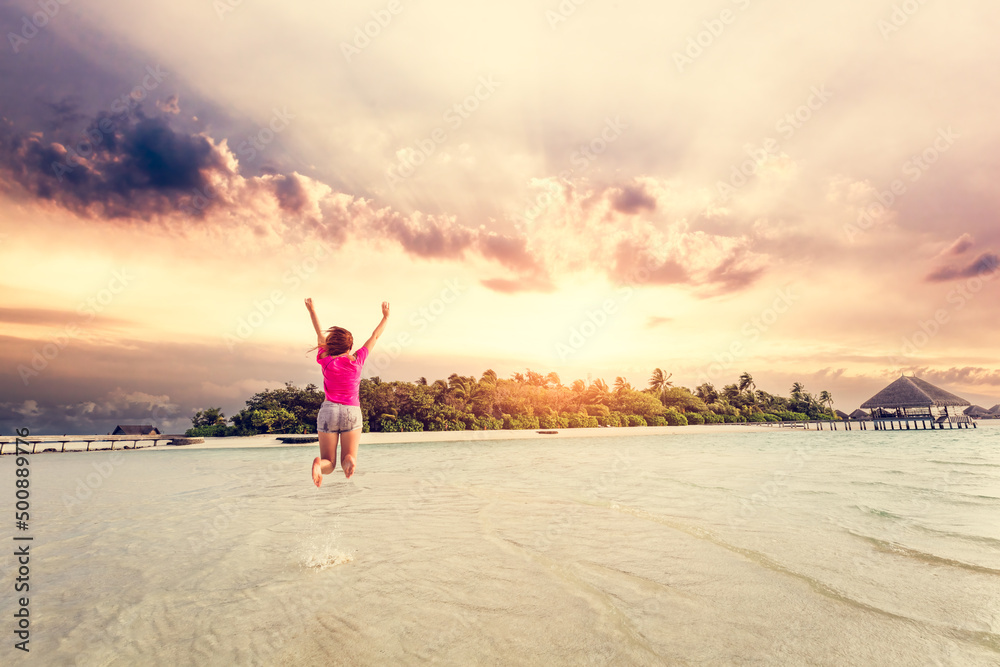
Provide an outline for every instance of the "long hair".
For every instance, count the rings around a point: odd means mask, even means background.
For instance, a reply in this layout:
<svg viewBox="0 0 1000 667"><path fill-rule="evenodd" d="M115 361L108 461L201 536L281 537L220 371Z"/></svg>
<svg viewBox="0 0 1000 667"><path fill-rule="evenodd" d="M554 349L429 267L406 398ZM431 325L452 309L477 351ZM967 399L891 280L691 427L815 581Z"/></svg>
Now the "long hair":
<svg viewBox="0 0 1000 667"><path fill-rule="evenodd" d="M353 336L348 330L335 326L328 329L324 345L311 348L311 350L323 349L327 356L335 356L351 350L353 346Z"/></svg>

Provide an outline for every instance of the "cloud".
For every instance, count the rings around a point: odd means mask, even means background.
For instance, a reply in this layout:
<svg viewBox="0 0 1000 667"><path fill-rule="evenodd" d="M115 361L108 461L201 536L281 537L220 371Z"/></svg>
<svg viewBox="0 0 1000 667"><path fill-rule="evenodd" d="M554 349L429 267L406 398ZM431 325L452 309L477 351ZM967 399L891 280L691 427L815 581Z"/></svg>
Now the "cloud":
<svg viewBox="0 0 1000 667"><path fill-rule="evenodd" d="M939 370L926 367L911 367L903 369L905 373L912 374L935 384L945 385L949 384L969 386L985 385L993 387L1000 386L1000 370L990 368L966 366L967 367L955 367L945 370Z"/></svg>
<svg viewBox="0 0 1000 667"><path fill-rule="evenodd" d="M970 234L964 233L949 246L942 254L947 255L960 255L964 253L973 246L974 240Z"/></svg>
<svg viewBox="0 0 1000 667"><path fill-rule="evenodd" d="M454 217L426 215L418 211L408 215L386 208L374 208L372 201L332 191L330 187L297 173L243 177L239 172L239 163L224 141L217 143L202 133L186 133L172 128L167 117L146 117L141 108L115 116L103 112L91 121L87 135L94 139L70 149L58 141L44 139L43 133L15 131L8 122L0 131L0 172L19 194L53 203L84 217L110 219L171 220L182 226L197 221L204 225L246 223L260 235L285 240L297 225L301 234L318 234L329 240L343 241L351 231L366 239L395 241L408 254L424 259L461 260L469 250L526 277L497 283L505 289L548 289L551 285L538 261L528 249L527 240L458 224ZM68 103L61 108L69 114L72 107ZM168 106L176 104L176 97L170 98Z"/></svg>
<svg viewBox="0 0 1000 667"><path fill-rule="evenodd" d="M925 277L928 282L940 282L958 279L992 275L1000 265L1000 257L994 253L988 252L982 254L973 262L963 267L949 266L941 267Z"/></svg>
<svg viewBox="0 0 1000 667"><path fill-rule="evenodd" d="M615 211L627 214L635 214L642 210L654 211L656 208L656 202L655 198L647 194L643 186L626 186L622 188L616 193L612 195L612 204Z"/></svg>
<svg viewBox="0 0 1000 667"><path fill-rule="evenodd" d="M85 134L87 139L75 143L43 140L39 133L26 133L14 130L8 123L0 128L0 173L27 193L42 200L51 201L82 216L88 217L149 219L154 216L172 212L195 191L206 187L208 172L227 169L226 164L213 142L205 136L175 132L163 118L145 116L140 107L133 114L126 112L115 115L102 112L90 124Z"/></svg>
<svg viewBox="0 0 1000 667"><path fill-rule="evenodd" d="M156 108L163 113L178 114L180 110L178 97L176 94L168 97L165 101L157 100L156 103Z"/></svg>
<svg viewBox="0 0 1000 667"><path fill-rule="evenodd" d="M537 276L528 276L523 278L511 280L507 279L485 279L480 281L481 284L491 290L502 293L511 294L522 292L551 292L555 291L555 286L548 278Z"/></svg>
<svg viewBox="0 0 1000 667"><path fill-rule="evenodd" d="M0 307L0 322L12 324L33 325L39 326L56 325L62 326L81 321L87 316L77 311L53 309ZM130 323L130 320L112 317L102 313L98 317L101 325L122 325Z"/></svg>
<svg viewBox="0 0 1000 667"><path fill-rule="evenodd" d="M35 418L41 416L44 411L39 406L37 401L28 399L20 403L9 403L11 402L0 403L0 408L4 409L23 418Z"/></svg>
<svg viewBox="0 0 1000 667"><path fill-rule="evenodd" d="M670 259L658 260L648 251L639 247L631 241L622 241L616 248L613 268L610 273L612 278L618 283L627 284L642 282L658 285L684 283L690 280L688 272L677 261Z"/></svg>

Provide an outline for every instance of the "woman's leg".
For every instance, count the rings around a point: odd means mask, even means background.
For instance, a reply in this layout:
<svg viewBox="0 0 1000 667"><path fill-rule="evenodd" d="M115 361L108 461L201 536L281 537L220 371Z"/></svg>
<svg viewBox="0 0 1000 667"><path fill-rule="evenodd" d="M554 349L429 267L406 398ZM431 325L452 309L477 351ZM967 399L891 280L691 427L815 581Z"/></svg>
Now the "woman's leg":
<svg viewBox="0 0 1000 667"><path fill-rule="evenodd" d="M353 475L356 467L358 447L362 431L361 427L353 430L341 433L341 465L346 477L349 478Z"/></svg>
<svg viewBox="0 0 1000 667"><path fill-rule="evenodd" d="M313 480L317 487L321 486L322 479L322 475L330 474L335 470L336 454L338 443L339 433L318 432L319 437L320 455L314 459L312 473Z"/></svg>

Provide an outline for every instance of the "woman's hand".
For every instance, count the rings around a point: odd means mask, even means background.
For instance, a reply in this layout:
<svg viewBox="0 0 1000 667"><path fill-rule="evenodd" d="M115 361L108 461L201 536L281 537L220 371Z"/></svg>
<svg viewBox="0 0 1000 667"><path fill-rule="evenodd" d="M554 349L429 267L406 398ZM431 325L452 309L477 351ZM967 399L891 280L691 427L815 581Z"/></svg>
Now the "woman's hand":
<svg viewBox="0 0 1000 667"><path fill-rule="evenodd" d="M311 312L313 311L313 306L312 299L310 298L306 298L305 301L305 305L307 309Z"/></svg>
<svg viewBox="0 0 1000 667"><path fill-rule="evenodd" d="M381 306L383 317L383 318L387 318L388 317L390 313L390 309L389 302L382 302Z"/></svg>

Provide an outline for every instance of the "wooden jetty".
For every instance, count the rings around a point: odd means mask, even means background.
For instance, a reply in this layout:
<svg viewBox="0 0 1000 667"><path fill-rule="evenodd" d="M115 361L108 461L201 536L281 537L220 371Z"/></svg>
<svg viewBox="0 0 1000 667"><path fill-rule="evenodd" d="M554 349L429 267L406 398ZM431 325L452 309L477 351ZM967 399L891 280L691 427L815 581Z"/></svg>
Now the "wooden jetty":
<svg viewBox="0 0 1000 667"><path fill-rule="evenodd" d="M921 417L917 416L878 418L863 420L852 419L848 420L809 420L793 422L747 422L748 425L786 428L801 428L807 430L916 430L955 428L977 428L975 421L963 416L952 415L948 418L940 417Z"/></svg>
<svg viewBox="0 0 1000 667"><path fill-rule="evenodd" d="M179 446L203 443L204 438L179 435L158 434L154 435L96 435L30 436L26 438L4 437L0 438L0 454L15 454L17 440L26 441L31 447L31 453L36 453L38 446L43 445L41 452L52 451L62 452L114 450L117 444L121 443L120 449L139 449L157 446L162 440L165 446ZM95 444L109 443L109 447L91 447ZM66 444L78 444L83 446L66 449ZM60 445L57 451L54 445ZM130 448L127 443L133 443ZM153 443L142 445L138 443Z"/></svg>
<svg viewBox="0 0 1000 667"><path fill-rule="evenodd" d="M970 406L970 402L917 377L903 375L860 406L863 410L870 410L870 418L876 430L911 430L911 422L914 429L943 429L966 428L976 428L975 422L962 411L949 409Z"/></svg>
<svg viewBox="0 0 1000 667"><path fill-rule="evenodd" d="M861 405L860 409L849 415L847 420L813 420L798 422L765 422L760 425L775 425L820 430L869 430L869 424L872 430L932 430L977 428L975 421L967 413L951 409L971 405L968 401L914 376L902 376Z"/></svg>

